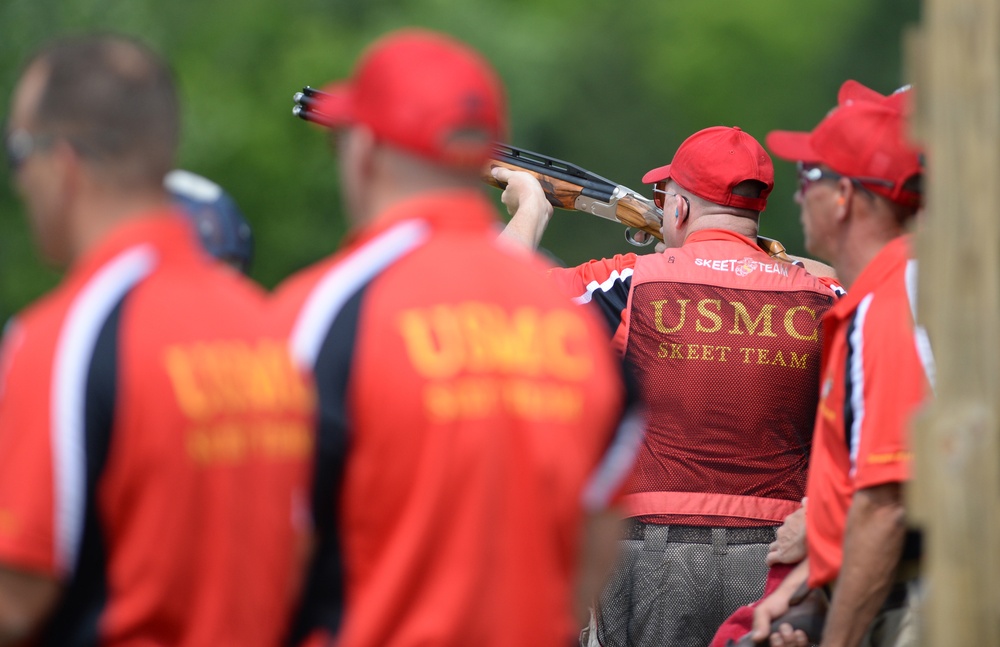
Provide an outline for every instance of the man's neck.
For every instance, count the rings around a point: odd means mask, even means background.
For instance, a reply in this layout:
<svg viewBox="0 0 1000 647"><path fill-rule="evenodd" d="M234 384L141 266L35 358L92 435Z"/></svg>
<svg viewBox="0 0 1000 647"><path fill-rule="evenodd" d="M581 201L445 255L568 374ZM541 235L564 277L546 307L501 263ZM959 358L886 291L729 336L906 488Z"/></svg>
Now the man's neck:
<svg viewBox="0 0 1000 647"><path fill-rule="evenodd" d="M131 194L94 194L83 201L76 213L71 225L73 256L71 262L75 263L97 245L122 223L144 213L171 208L171 203L166 193L161 191L150 191Z"/></svg>
<svg viewBox="0 0 1000 647"><path fill-rule="evenodd" d="M893 235L886 231L882 236L864 238L842 246L841 252L833 264L839 281L844 288L849 290L864 270L884 248L888 244L906 232L899 230Z"/></svg>
<svg viewBox="0 0 1000 647"><path fill-rule="evenodd" d="M861 209L854 213L839 242L833 264L842 285L849 290L863 271L888 243L907 233L905 224L899 222L891 211L886 206L879 209Z"/></svg>
<svg viewBox="0 0 1000 647"><path fill-rule="evenodd" d="M758 233L757 221L749 218L727 214L704 214L689 224L686 232L685 239L694 232L709 229L720 229L739 234L753 240L757 237Z"/></svg>

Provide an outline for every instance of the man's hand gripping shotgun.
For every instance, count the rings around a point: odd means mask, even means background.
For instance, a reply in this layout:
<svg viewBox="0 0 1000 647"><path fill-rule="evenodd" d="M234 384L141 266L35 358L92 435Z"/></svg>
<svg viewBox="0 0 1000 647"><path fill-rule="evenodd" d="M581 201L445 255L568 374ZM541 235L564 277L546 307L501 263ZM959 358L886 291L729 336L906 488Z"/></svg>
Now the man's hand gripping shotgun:
<svg viewBox="0 0 1000 647"><path fill-rule="evenodd" d="M549 203L558 208L584 212L626 225L626 241L637 246L644 246L653 242L653 237L661 240L662 211L649 199L635 191L567 162L498 142L494 147L494 154L487 164L482 179L490 185L503 189L505 185L494 178L490 171L495 167L527 172L538 180ZM773 258L790 262L783 245L775 239L758 237L758 245ZM644 241L639 241L634 237L638 230L648 233Z"/></svg>

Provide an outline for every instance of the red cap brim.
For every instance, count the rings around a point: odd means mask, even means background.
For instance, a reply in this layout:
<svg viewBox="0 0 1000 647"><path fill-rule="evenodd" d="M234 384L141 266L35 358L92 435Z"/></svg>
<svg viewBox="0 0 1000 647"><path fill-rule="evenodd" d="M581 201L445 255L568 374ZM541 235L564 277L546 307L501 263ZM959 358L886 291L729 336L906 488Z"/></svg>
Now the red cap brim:
<svg viewBox="0 0 1000 647"><path fill-rule="evenodd" d="M810 143L812 133L791 131L772 131L766 137L766 145L773 155L788 161L818 162L822 159L814 150Z"/></svg>
<svg viewBox="0 0 1000 647"><path fill-rule="evenodd" d="M668 179L670 176L670 164L655 168L649 171L643 176L642 181L645 184L653 184Z"/></svg>
<svg viewBox="0 0 1000 647"><path fill-rule="evenodd" d="M316 121L330 128L337 128L352 124L356 121L353 97L353 89L348 82L341 82L327 85L321 89L323 94L319 96L315 106L311 111Z"/></svg>

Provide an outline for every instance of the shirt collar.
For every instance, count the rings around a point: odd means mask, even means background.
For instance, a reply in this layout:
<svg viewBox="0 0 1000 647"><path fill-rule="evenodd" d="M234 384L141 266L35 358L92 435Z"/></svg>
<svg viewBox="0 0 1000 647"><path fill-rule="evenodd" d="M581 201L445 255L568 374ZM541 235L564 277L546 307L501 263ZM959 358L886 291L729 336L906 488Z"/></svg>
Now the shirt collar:
<svg viewBox="0 0 1000 647"><path fill-rule="evenodd" d="M134 214L115 227L76 262L70 269L67 276L68 281L84 280L119 253L131 247L141 244L150 244L159 250L170 249L195 249L196 245L195 237L189 224L181 212L171 208L162 208Z"/></svg>
<svg viewBox="0 0 1000 647"><path fill-rule="evenodd" d="M451 230L487 230L498 223L493 206L480 191L474 189L456 190L428 192L415 197L400 201L378 215L374 221L349 232L345 241L349 245L355 245L379 234L402 220L419 219L426 221L435 229L445 228Z"/></svg>
<svg viewBox="0 0 1000 647"><path fill-rule="evenodd" d="M728 230L714 228L697 230L688 235L683 244L691 242L723 241L734 242L741 242L752 247L757 248L756 243L750 239L738 233Z"/></svg>
<svg viewBox="0 0 1000 647"><path fill-rule="evenodd" d="M911 240L907 234L896 238L885 245L863 269L845 296L838 300L829 313L833 316L842 317L854 311L858 305L865 297L887 281L889 277L898 272L904 267L911 256Z"/></svg>

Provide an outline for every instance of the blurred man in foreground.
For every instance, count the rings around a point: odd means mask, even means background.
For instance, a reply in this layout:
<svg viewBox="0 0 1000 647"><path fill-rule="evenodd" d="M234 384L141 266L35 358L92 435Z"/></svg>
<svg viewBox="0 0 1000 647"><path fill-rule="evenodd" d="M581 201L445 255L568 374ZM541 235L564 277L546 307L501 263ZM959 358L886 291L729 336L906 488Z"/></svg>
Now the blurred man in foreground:
<svg viewBox="0 0 1000 647"><path fill-rule="evenodd" d="M266 300L253 285L207 258L165 191L162 178L173 166L178 137L178 108L171 75L159 58L138 43L120 36L97 36L57 42L30 59L15 89L4 142L16 189L22 194L41 255L69 272L59 287L17 316L4 335L0 392L0 645L31 638L38 645L232 645L270 647L282 640L299 586L308 528L305 501L311 445L312 396L289 359L283 340L263 328Z"/></svg>
<svg viewBox="0 0 1000 647"><path fill-rule="evenodd" d="M488 63L466 46L439 34L409 29L383 38L366 51L351 79L300 97L300 115L334 130L346 211L353 228L342 251L293 278L278 290L276 309L289 324L292 350L303 366L314 369L320 401L319 447L313 505L320 542L295 636L320 643L332 635L344 647L374 646L565 645L573 638L572 584L599 579L581 569L581 531L585 513L600 518L631 464L641 423L619 427L624 402L620 364L604 343L599 324L545 281L541 260L497 238L497 220L477 178L495 140L504 138L505 112L500 83ZM606 556L614 548L614 532L593 553Z"/></svg>

